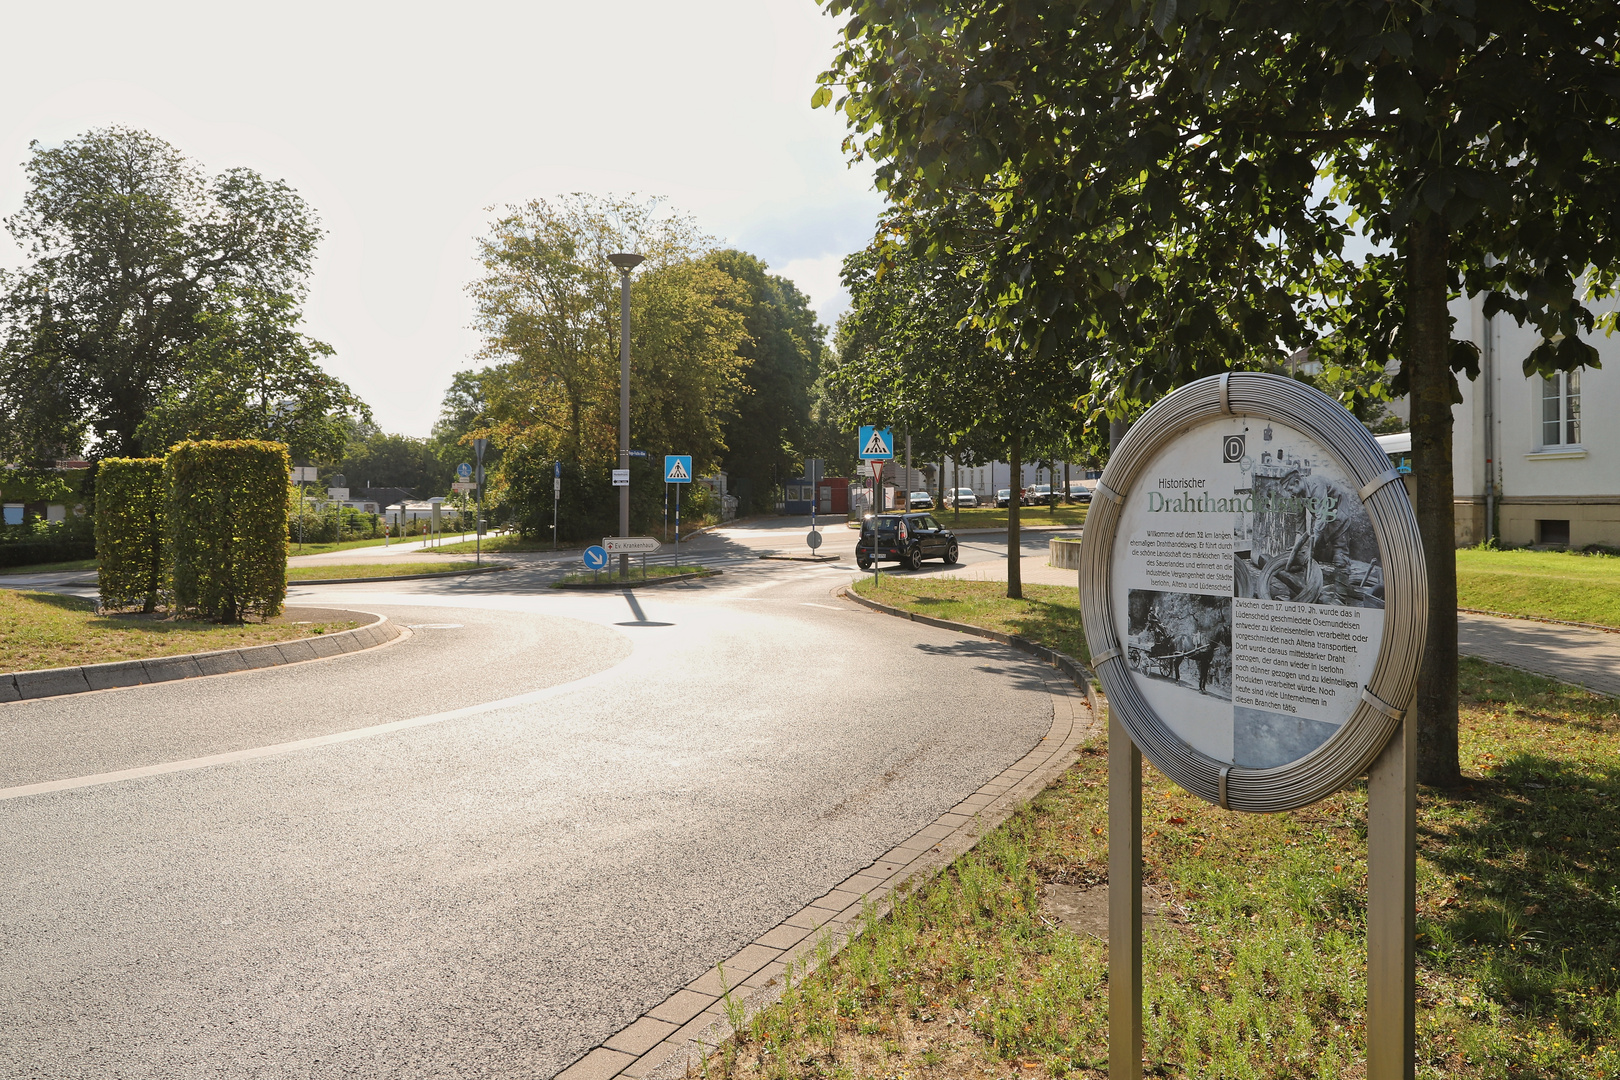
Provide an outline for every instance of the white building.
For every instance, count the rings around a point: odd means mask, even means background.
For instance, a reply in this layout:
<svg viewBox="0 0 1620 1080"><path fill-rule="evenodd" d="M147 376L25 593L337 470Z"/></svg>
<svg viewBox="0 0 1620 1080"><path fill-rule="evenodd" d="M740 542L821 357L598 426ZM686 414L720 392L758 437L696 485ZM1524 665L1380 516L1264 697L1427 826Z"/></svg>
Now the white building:
<svg viewBox="0 0 1620 1080"><path fill-rule="evenodd" d="M1620 425L1608 421L1620 413L1620 336L1611 338L1598 331L1586 339L1597 349L1603 366L1548 378L1524 376L1522 362L1541 339L1532 325L1520 327L1511 316L1483 317L1483 297L1453 302L1454 336L1471 339L1481 350L1481 378L1461 381L1463 401L1454 407L1454 487L1456 502L1456 543L1470 546L1494 534L1505 545L1541 544L1582 548L1593 543L1620 547ZM1486 526L1494 515L1495 530Z"/></svg>

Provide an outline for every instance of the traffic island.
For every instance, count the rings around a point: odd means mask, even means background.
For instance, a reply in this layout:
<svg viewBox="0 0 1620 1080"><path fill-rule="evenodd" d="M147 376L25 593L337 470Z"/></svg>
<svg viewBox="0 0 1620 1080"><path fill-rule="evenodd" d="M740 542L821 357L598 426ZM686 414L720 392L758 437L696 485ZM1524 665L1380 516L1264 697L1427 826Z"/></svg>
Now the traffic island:
<svg viewBox="0 0 1620 1080"><path fill-rule="evenodd" d="M0 702L26 700L264 668L341 655L390 643L404 631L378 614L343 609L291 607L272 620L226 625L134 613L98 614L92 602L58 594L0 593L0 665L12 670L0 675ZM26 625L30 633L18 634L19 625Z"/></svg>
<svg viewBox="0 0 1620 1080"><path fill-rule="evenodd" d="M609 591L669 584L719 576L723 572L717 569L688 566L668 568L670 573L660 573L658 567L644 573L638 568L633 568L628 580L618 578L616 571L603 571L596 574L582 573L571 574L559 581L551 584L552 589Z"/></svg>
<svg viewBox="0 0 1620 1080"><path fill-rule="evenodd" d="M353 564L289 567L288 585L317 585L350 584L489 574L511 569L510 564L490 564L482 565L472 562L457 562L437 567L429 563L404 563L373 565Z"/></svg>

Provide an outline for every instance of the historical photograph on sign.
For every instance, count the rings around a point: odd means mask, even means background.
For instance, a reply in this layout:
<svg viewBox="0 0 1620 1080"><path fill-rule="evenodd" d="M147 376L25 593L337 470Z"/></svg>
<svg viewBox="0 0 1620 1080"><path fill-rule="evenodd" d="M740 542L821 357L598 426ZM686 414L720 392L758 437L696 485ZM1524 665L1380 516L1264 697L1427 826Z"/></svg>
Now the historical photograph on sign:
<svg viewBox="0 0 1620 1080"><path fill-rule="evenodd" d="M1247 488L1239 490L1253 509L1238 516L1235 532L1234 596L1254 599L1365 608L1384 607L1384 580L1376 539L1366 510L1356 491L1323 462L1321 451L1281 439L1271 441L1272 429L1267 427L1265 449L1247 458Z"/></svg>
<svg viewBox="0 0 1620 1080"><path fill-rule="evenodd" d="M1129 668L1147 677L1172 682L1208 696L1230 701L1232 696L1231 597L1134 589L1128 592L1129 609L1126 657Z"/></svg>

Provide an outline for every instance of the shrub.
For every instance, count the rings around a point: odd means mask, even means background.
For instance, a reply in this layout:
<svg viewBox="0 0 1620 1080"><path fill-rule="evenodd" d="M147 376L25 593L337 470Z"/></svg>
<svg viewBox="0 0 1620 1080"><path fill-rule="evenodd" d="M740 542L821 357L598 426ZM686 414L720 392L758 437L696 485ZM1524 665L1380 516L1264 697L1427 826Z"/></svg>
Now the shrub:
<svg viewBox="0 0 1620 1080"><path fill-rule="evenodd" d="M240 623L248 613L267 618L280 613L285 598L290 465L286 444L249 440L184 442L172 448L163 466L168 489L168 536L175 607L178 613Z"/></svg>
<svg viewBox="0 0 1620 1080"><path fill-rule="evenodd" d="M107 608L124 608L139 603L147 613L156 609L164 584L164 548L166 491L161 458L108 458L99 463L94 522L95 541L93 550L99 557L99 584L101 605Z"/></svg>

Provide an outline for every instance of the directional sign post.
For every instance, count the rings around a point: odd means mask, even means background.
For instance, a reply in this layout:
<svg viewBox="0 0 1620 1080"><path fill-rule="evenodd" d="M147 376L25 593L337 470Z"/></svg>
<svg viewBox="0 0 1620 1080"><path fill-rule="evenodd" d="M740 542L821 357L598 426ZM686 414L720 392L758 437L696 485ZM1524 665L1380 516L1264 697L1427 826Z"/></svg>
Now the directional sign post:
<svg viewBox="0 0 1620 1080"><path fill-rule="evenodd" d="M661 548L661 543L654 537L609 537L604 539L601 547L608 555L619 554L644 554L657 553Z"/></svg>
<svg viewBox="0 0 1620 1080"><path fill-rule="evenodd" d="M558 505L560 501L562 483L561 478L561 460L554 462L554 496L553 523L552 527L554 543L554 552L558 549Z"/></svg>
<svg viewBox="0 0 1620 1080"><path fill-rule="evenodd" d="M608 565L608 553L600 546L593 546L586 548L583 554L584 565L593 572L593 576Z"/></svg>
<svg viewBox="0 0 1620 1080"><path fill-rule="evenodd" d="M692 457L688 455L665 455L665 484L688 484L692 482ZM679 567L680 487L675 488L675 565Z"/></svg>

